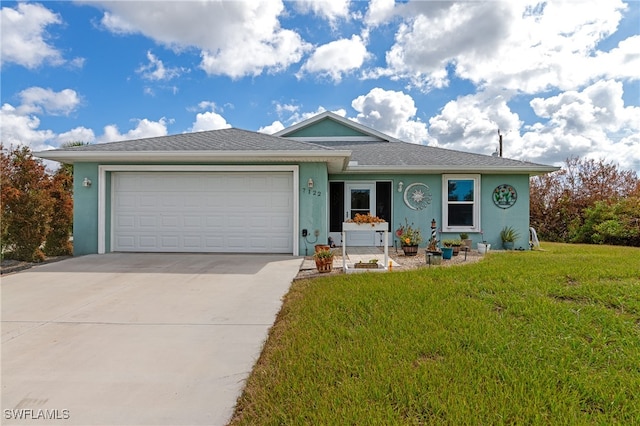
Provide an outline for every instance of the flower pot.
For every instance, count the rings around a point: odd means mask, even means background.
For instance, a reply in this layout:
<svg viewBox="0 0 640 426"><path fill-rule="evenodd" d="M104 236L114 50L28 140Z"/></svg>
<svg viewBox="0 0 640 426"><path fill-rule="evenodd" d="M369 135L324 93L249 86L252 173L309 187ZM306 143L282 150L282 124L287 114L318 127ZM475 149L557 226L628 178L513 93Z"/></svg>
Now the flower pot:
<svg viewBox="0 0 640 426"><path fill-rule="evenodd" d="M504 249L507 250L513 250L514 248L514 242L503 242L502 244Z"/></svg>
<svg viewBox="0 0 640 426"><path fill-rule="evenodd" d="M489 252L491 245L492 244L482 243L478 243L478 251L480 254L484 254L488 252Z"/></svg>
<svg viewBox="0 0 640 426"><path fill-rule="evenodd" d="M472 240L470 239L464 239L463 241L462 239L463 246L469 247L467 248L470 249L472 248Z"/></svg>
<svg viewBox="0 0 640 426"><path fill-rule="evenodd" d="M331 272L332 271L333 263L333 258L326 258L324 259L316 259L315 261L318 272L323 273Z"/></svg>
<svg viewBox="0 0 640 426"><path fill-rule="evenodd" d="M453 252L453 247L444 247L440 250L442 250L442 259L447 260L452 258Z"/></svg>
<svg viewBox="0 0 640 426"><path fill-rule="evenodd" d="M316 253L320 251L330 250L332 248L328 245L320 244L316 244L318 245L315 245L315 251Z"/></svg>
<svg viewBox="0 0 640 426"><path fill-rule="evenodd" d="M416 256L418 251L418 245L403 245L402 248L405 256Z"/></svg>
<svg viewBox="0 0 640 426"><path fill-rule="evenodd" d="M458 256L461 247L459 246L454 246L453 249L453 256Z"/></svg>

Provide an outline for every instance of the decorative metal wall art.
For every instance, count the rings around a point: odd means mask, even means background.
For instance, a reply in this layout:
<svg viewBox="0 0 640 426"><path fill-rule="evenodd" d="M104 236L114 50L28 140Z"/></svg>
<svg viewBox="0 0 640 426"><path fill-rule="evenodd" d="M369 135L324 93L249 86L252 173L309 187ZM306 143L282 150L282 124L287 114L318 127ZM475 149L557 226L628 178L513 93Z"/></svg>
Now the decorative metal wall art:
<svg viewBox="0 0 640 426"><path fill-rule="evenodd" d="M492 195L493 201L496 206L500 208L505 209L509 208L515 204L517 200L517 193L514 187L510 185L506 184L502 184L495 188Z"/></svg>
<svg viewBox="0 0 640 426"><path fill-rule="evenodd" d="M410 208L414 210L421 210L427 207L431 203L432 199L432 195L429 191L430 187L425 184L421 183L412 183L405 188L404 195L404 201L406 205Z"/></svg>

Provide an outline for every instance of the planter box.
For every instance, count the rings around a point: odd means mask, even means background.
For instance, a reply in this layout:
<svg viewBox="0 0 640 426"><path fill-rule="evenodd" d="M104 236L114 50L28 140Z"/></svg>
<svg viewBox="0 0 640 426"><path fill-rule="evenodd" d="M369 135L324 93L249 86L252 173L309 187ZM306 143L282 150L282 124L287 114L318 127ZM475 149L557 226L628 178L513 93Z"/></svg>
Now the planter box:
<svg viewBox="0 0 640 426"><path fill-rule="evenodd" d="M379 267L378 263L360 262L354 264L354 268L359 269L378 269Z"/></svg>
<svg viewBox="0 0 640 426"><path fill-rule="evenodd" d="M379 232L384 231L388 231L388 222L380 223L369 223L361 224L349 222L343 222L343 231L374 231Z"/></svg>

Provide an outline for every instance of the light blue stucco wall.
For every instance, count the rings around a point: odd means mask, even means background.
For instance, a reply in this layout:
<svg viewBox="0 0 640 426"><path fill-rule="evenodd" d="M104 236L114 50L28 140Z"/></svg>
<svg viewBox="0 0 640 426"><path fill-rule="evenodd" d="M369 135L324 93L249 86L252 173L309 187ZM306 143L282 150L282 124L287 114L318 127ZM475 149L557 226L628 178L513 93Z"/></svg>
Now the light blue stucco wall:
<svg viewBox="0 0 640 426"><path fill-rule="evenodd" d="M431 233L430 225L432 218L436 220L438 230L442 225L442 175L376 174L342 175L328 175L326 163L299 163L299 205L298 254L303 255L313 252L313 242L326 243L328 236L328 181L390 181L392 192L392 232L406 221L420 228L424 239L421 247L426 246ZM470 233L474 248L483 238L497 249L501 248L499 233L504 226L513 226L521 235L515 247L529 248L529 179L527 175L482 175L481 180L481 224L483 233ZM74 255L98 253L98 163L75 163L74 168ZM403 183L404 188L413 183L423 183L429 187L428 192L431 196L431 203L422 210L413 210L404 203L403 192L398 191L399 182ZM518 192L518 199L515 205L507 209L502 209L495 206L491 198L493 190L500 184L511 184ZM110 185L106 186L106 250L110 252ZM89 188L82 187L82 182L85 177L92 179L93 185ZM458 238L459 234L438 234L438 239ZM301 235L302 229L308 229L309 235L306 240ZM314 187L308 188L308 179L313 179ZM317 240L315 234L316 230L318 234Z"/></svg>
<svg viewBox="0 0 640 426"><path fill-rule="evenodd" d="M305 255L313 253L315 243L326 244L328 233L327 219L328 215L328 177L326 164L322 163L301 163L299 169L299 186L300 190L299 199L299 255ZM303 229L307 229L309 234L305 239L301 234ZM308 188L308 182L311 178L314 183L313 188ZM316 239L316 230L318 234Z"/></svg>
<svg viewBox="0 0 640 426"><path fill-rule="evenodd" d="M529 175L482 175L480 191L481 203L480 219L482 232L469 233L469 237L472 241L472 247L476 248L478 242L486 241L491 244L493 249L500 249L502 244L499 237L500 230L505 226L512 226L519 232L520 238L515 242L515 247L529 249ZM378 175L364 174L362 175L332 175L328 177L333 181L392 181L393 210L392 214L393 222L391 228L392 232L405 222L405 217L409 224L413 224L421 229L423 237L422 247L427 246L431 233L431 224L432 218L436 220L437 239L441 241L445 239L459 239L459 233L441 233L442 225L442 175L406 175L384 174ZM398 191L399 182L403 183L404 188L413 183L419 182L428 185L431 196L431 203L422 210L414 210L408 207L404 201L403 192ZM516 189L518 196L517 202L511 207L507 209L501 209L493 203L492 194L495 188L502 184L509 184Z"/></svg>
<svg viewBox="0 0 640 426"><path fill-rule="evenodd" d="M98 165L95 163L76 163L74 166L74 215L73 231L74 241L73 243L75 256L98 253ZM91 187L84 187L82 183L85 177L92 181Z"/></svg>
<svg viewBox="0 0 640 426"><path fill-rule="evenodd" d="M529 220L530 216L529 191L529 179L528 175L483 175L482 180L482 228L485 240L492 245L492 249L502 249L502 244L499 234L502 228L506 226L512 226L520 235L519 239L515 242L515 248L529 249ZM513 186L517 193L517 201L511 208L503 209L498 207L493 203L492 195L495 188L503 184L507 184Z"/></svg>
<svg viewBox="0 0 640 426"><path fill-rule="evenodd" d="M74 168L74 256L98 253L98 163L75 163ZM314 233L317 229L319 242L327 242L327 215L328 177L326 163L300 163L299 168L299 225L298 234L299 240L298 251L300 255L304 255L306 247L300 233L301 229L308 229L311 238L315 238ZM105 207L105 235L106 251L110 252L111 220L111 196L110 173L108 172L104 183L106 192ZM86 176L94 183L90 188L83 187L82 182ZM308 182L311 177L314 183L314 188L308 188Z"/></svg>

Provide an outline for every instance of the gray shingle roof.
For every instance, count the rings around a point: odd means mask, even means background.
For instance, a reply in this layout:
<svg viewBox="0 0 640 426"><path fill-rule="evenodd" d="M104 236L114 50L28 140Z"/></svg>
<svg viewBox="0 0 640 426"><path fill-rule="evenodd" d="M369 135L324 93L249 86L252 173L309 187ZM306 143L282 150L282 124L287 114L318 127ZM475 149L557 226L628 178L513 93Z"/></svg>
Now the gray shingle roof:
<svg viewBox="0 0 640 426"><path fill-rule="evenodd" d="M329 150L329 148L299 141L282 138L260 133L233 128L147 138L143 139L121 141L64 148L58 151L107 152L165 151L310 151L318 151Z"/></svg>
<svg viewBox="0 0 640 426"><path fill-rule="evenodd" d="M415 144L404 142L386 142L364 141L360 142L346 141L317 142L323 146L335 149L352 151L351 162L357 162L357 166L398 166L434 168L457 167L480 167L484 168L501 167L512 168L535 167L548 167L539 164L504 158Z"/></svg>

